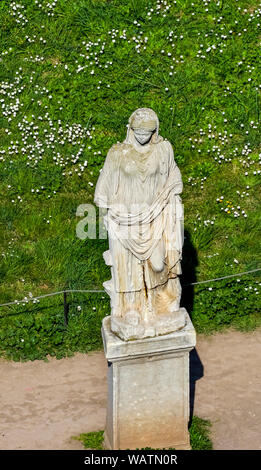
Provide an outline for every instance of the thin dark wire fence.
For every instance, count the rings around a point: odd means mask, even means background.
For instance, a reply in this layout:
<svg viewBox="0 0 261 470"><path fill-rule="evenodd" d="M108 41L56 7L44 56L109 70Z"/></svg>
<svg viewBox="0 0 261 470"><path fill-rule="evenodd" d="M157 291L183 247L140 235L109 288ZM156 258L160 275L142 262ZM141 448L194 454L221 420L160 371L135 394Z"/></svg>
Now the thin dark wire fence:
<svg viewBox="0 0 261 470"><path fill-rule="evenodd" d="M107 292L105 290L91 289L65 289L63 290L51 293L45 294L35 297L31 297L28 299L27 297L19 301L17 300L10 302L2 304L0 304L0 308L1 307L12 305L18 305L22 303L27 303L30 301L41 299L46 297L50 297L56 295L67 293L77 293L75 292L84 293L103 293ZM183 285L183 287L187 287L189 286L202 284L211 282L215 282L221 280L244 275L256 272L261 271L261 267L253 270L225 276L208 280L195 282Z"/></svg>
<svg viewBox="0 0 261 470"><path fill-rule="evenodd" d="M17 300L10 302L2 304L0 304L0 307L13 305L17 305L27 303L36 300L61 294L68 293L73 293L77 292L86 293L105 293L105 290L99 290L91 289L93 290L79 289L67 289L63 290L51 293L41 295L36 297L24 298L25 299L19 301Z"/></svg>
<svg viewBox="0 0 261 470"><path fill-rule="evenodd" d="M25 304L32 301L36 301L40 299L57 295L63 294L64 300L64 323L67 327L68 321L69 305L67 301L67 293L105 293L105 290L91 289L65 289L60 291L55 292L41 295L36 297L30 297L29 300L26 296L23 300L18 301L18 300L2 304L0 304L0 307L15 305ZM261 271L261 268L257 268L252 270L235 274L225 276L208 280L195 282L183 285L185 287L203 284L231 278L245 275L260 271Z"/></svg>
<svg viewBox="0 0 261 470"><path fill-rule="evenodd" d="M197 282L184 285L184 287L191 285L201 284L205 283L214 282L216 281L225 279L240 276L245 275L250 273L257 272L261 270L261 268L257 268L257 269L252 270L236 274L229 275L213 279L202 281Z"/></svg>

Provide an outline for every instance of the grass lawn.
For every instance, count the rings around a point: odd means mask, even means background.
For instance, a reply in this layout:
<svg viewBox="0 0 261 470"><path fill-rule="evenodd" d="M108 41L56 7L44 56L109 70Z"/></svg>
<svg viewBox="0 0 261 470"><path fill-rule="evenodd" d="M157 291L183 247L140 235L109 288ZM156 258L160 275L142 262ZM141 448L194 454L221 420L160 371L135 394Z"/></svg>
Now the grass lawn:
<svg viewBox="0 0 261 470"><path fill-rule="evenodd" d="M129 0L71 0L28 0L12 1L2 0L0 4L0 213L0 303L24 299L20 306L0 307L0 355L17 360L44 358L48 353L60 357L78 350L83 352L101 347L100 328L102 318L111 311L107 293L71 294L70 299L69 326L63 326L63 296L49 297L33 303L30 297L64 289L102 289L102 283L111 277L102 257L109 241L77 237L76 226L83 217L76 214L80 204L92 203L95 185L106 155L112 144L125 139L128 117L138 107L152 107L160 118L160 134L171 142L184 182L185 241L183 256L183 285L260 268L260 176L261 172L260 117L261 85L260 43L261 3L254 0L194 0L161 1ZM184 287L182 302L187 308L198 332L210 332L232 325L242 329L251 329L261 324L260 307L260 273L207 284Z"/></svg>

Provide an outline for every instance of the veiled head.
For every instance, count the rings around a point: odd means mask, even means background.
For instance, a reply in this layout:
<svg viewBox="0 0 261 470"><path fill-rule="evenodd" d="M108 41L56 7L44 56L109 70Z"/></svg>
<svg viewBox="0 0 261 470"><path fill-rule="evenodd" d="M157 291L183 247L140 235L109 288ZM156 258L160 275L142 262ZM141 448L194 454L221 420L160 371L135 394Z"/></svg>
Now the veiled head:
<svg viewBox="0 0 261 470"><path fill-rule="evenodd" d="M135 139L142 145L149 142L151 139L151 143L155 143L159 142L159 138L158 134L159 130L159 121L156 113L152 109L148 108L139 108L133 112L129 119L127 135L125 143L129 143L134 144Z"/></svg>

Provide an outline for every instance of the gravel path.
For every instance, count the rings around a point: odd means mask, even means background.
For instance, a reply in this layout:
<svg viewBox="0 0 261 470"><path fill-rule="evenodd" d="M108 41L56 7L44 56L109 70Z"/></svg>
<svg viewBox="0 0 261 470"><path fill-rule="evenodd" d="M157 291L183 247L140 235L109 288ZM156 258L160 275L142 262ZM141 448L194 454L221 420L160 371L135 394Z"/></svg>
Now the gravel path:
<svg viewBox="0 0 261 470"><path fill-rule="evenodd" d="M107 366L103 351L86 355L77 353L74 357L60 360L50 358L48 363L41 361L18 363L0 360L1 391L0 422L0 449L82 449L81 443L71 439L71 436L86 432L105 429L107 381L106 383ZM261 348L261 328L251 333L243 333L232 331L207 337L198 334L196 348L191 355L191 401L194 414L202 418L209 419L212 423L212 439L215 449L261 449L261 377L260 370Z"/></svg>

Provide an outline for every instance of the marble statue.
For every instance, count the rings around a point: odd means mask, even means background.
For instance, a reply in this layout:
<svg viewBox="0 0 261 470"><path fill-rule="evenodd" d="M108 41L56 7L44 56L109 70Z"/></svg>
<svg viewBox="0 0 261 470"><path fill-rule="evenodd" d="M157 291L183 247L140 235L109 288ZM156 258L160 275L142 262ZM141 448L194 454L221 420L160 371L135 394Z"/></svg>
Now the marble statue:
<svg viewBox="0 0 261 470"><path fill-rule="evenodd" d="M185 326L185 309L180 308L181 288L179 278L181 271L181 262L183 239L183 209L180 194L183 188L181 174L175 161L172 147L169 141L159 136L159 121L155 112L149 108L139 108L130 116L127 128L127 135L124 142L113 145L107 155L96 186L94 200L97 206L107 209L104 219L109 239L109 250L104 252L103 256L106 264L111 267L111 280L104 282L104 287L111 300L111 331L125 341L157 336L176 331Z"/></svg>

